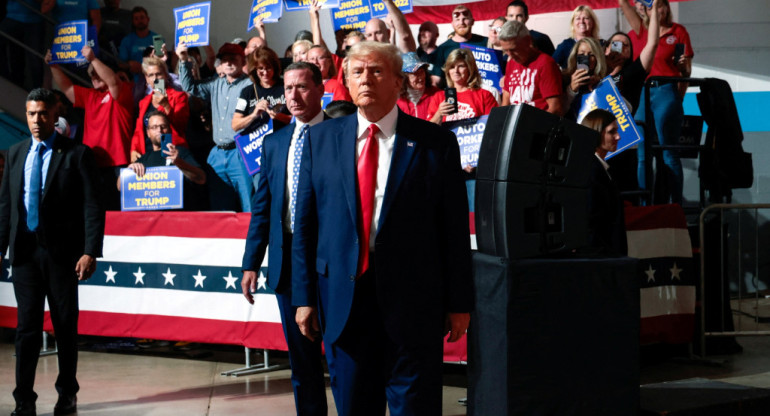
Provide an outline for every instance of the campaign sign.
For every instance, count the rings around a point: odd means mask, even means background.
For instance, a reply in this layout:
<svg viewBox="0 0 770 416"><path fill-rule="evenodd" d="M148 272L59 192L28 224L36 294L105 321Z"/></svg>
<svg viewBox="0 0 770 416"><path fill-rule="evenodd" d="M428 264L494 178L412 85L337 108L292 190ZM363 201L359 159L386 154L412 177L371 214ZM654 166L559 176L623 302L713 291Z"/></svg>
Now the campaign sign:
<svg viewBox="0 0 770 416"><path fill-rule="evenodd" d="M183 173L175 166L163 166L146 168L144 177L138 178L133 170L127 168L121 169L120 177L121 185L121 211L130 211L176 209L183 209Z"/></svg>
<svg viewBox="0 0 770 416"><path fill-rule="evenodd" d="M281 0L253 0L249 16L249 20L247 28L247 32L249 32L255 28L256 21L261 18L264 23L274 23L279 21L282 16L282 12L283 10Z"/></svg>
<svg viewBox="0 0 770 416"><path fill-rule="evenodd" d="M82 48L87 45L88 35L88 25L86 20L80 20L63 23L55 27L55 33L51 49L52 57L51 64L68 63L76 63L85 60L81 52Z"/></svg>
<svg viewBox="0 0 770 416"><path fill-rule="evenodd" d="M259 172L261 167L261 154L263 141L265 137L273 132L273 122L271 118L267 122L255 130L247 134L235 136L236 145L240 152L245 166L249 174L252 175Z"/></svg>
<svg viewBox="0 0 770 416"><path fill-rule="evenodd" d="M175 17L175 37L176 45L182 43L189 47L196 46L205 46L209 44L209 29L211 2L204 2L173 9Z"/></svg>
<svg viewBox="0 0 770 416"><path fill-rule="evenodd" d="M461 160L461 165L463 168L469 165L472 167L477 167L480 147L482 141L485 128L487 123L488 115L445 123L441 124L454 132L457 138L460 150Z"/></svg>
<svg viewBox="0 0 770 416"><path fill-rule="evenodd" d="M333 93L324 93L321 99L321 101L322 109L326 110L327 105L333 101Z"/></svg>
<svg viewBox="0 0 770 416"><path fill-rule="evenodd" d="M502 52L496 50L463 43L461 43L460 47L471 51L474 57L484 85L492 87L501 92L502 92L500 80L504 77L504 69L502 65L503 59Z"/></svg>
<svg viewBox="0 0 770 416"><path fill-rule="evenodd" d="M287 11L298 11L309 10L313 0L284 0L284 4ZM318 0L318 2L321 6L321 8L334 8L339 6L340 0Z"/></svg>
<svg viewBox="0 0 770 416"><path fill-rule="evenodd" d="M577 120L579 124L585 116L591 111L598 108L606 110L614 114L618 123L620 138L617 148L615 152L608 153L605 159L608 159L642 140L634 120L623 98L617 89L614 81L611 76L606 76L590 94L583 95L582 102Z"/></svg>
<svg viewBox="0 0 770 416"><path fill-rule="evenodd" d="M334 31L342 29L351 29L363 31L367 22L372 18L371 10L369 0L342 0L337 8L331 9L331 14L333 23Z"/></svg>
<svg viewBox="0 0 770 416"><path fill-rule="evenodd" d="M370 0L371 7L372 17L381 18L387 16L388 11L384 3L380 0ZM412 4L412 0L393 0L393 2L400 10L404 14L410 13L413 11Z"/></svg>

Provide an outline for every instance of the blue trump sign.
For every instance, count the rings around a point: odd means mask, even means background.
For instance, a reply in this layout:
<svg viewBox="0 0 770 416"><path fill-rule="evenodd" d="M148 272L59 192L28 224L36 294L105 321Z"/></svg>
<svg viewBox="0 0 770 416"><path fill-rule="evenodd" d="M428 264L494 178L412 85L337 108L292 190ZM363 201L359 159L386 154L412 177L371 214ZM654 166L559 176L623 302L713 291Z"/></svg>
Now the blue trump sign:
<svg viewBox="0 0 770 416"><path fill-rule="evenodd" d="M182 43L188 46L205 46L209 44L209 29L211 2L204 2L174 9L175 21L175 45Z"/></svg>
<svg viewBox="0 0 770 416"><path fill-rule="evenodd" d="M500 80L504 77L504 70L501 64L503 61L501 51L486 48L468 44L461 43L460 47L471 51L474 57L484 85L492 87L499 91L502 91Z"/></svg>
<svg viewBox="0 0 770 416"><path fill-rule="evenodd" d="M120 179L121 183L121 211L130 211L176 209L183 209L183 174L177 167L173 166L147 168L143 177L138 178L133 170L127 168L121 169Z"/></svg>
<svg viewBox="0 0 770 416"><path fill-rule="evenodd" d="M464 169L466 166L477 167L480 147L487 122L488 116L485 115L480 117L461 120L441 124L445 127L453 131L457 138L460 150L461 160L461 165Z"/></svg>
<svg viewBox="0 0 770 416"><path fill-rule="evenodd" d="M325 110L329 103L333 102L333 93L324 93L322 97L321 98L321 103L322 109L324 109Z"/></svg>
<svg viewBox="0 0 770 416"><path fill-rule="evenodd" d="M52 56L51 64L66 63L77 63L85 60L81 52L82 48L87 45L88 35L87 20L80 20L64 23L55 27L55 33L51 50Z"/></svg>
<svg viewBox="0 0 770 416"><path fill-rule="evenodd" d="M340 2L339 7L331 10L331 14L334 28L335 31L343 29L363 30L367 22L372 16L369 0L344 0Z"/></svg>
<svg viewBox="0 0 770 416"><path fill-rule="evenodd" d="M608 159L613 156L632 146L642 140L634 120L623 98L617 89L614 80L609 76L600 82L598 86L590 93L582 96L582 103L578 115L577 122L580 123L585 116L591 111L598 108L599 109L607 110L615 116L619 129L620 138L616 152L608 153L605 159Z"/></svg>
<svg viewBox="0 0 770 416"><path fill-rule="evenodd" d="M297 11L308 10L313 2L313 0L284 0L285 7L287 11ZM339 6L340 0L317 0L320 5L324 8L333 8Z"/></svg>
<svg viewBox="0 0 770 416"><path fill-rule="evenodd" d="M273 122L271 118L267 122L255 130L247 134L235 136L236 145L240 152L245 166L249 174L252 175L260 171L261 167L261 153L263 141L265 137L273 132Z"/></svg>
<svg viewBox="0 0 770 416"><path fill-rule="evenodd" d="M383 1L379 0L370 0L371 10L372 17L376 17L379 18L387 16L388 11ZM400 10L404 14L410 13L413 11L412 2L411 0L393 0L393 2Z"/></svg>
<svg viewBox="0 0 770 416"><path fill-rule="evenodd" d="M260 19L265 23L274 23L279 21L282 16L282 12L283 10L281 0L253 0L249 16L249 20L247 28L247 32L253 30L257 21Z"/></svg>

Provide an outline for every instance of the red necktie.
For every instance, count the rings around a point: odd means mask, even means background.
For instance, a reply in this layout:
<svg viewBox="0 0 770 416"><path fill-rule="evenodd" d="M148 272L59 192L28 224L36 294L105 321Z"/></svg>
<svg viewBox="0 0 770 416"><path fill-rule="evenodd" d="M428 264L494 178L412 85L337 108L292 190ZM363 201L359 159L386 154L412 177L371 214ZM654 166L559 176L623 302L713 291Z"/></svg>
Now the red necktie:
<svg viewBox="0 0 770 416"><path fill-rule="evenodd" d="M361 233L360 240L360 247L357 276L361 276L369 267L369 245L373 215L374 217L374 200L378 163L378 153L379 147L376 135L379 129L375 124L371 124L369 128L369 133L357 163L359 207L359 219L361 222L359 229Z"/></svg>

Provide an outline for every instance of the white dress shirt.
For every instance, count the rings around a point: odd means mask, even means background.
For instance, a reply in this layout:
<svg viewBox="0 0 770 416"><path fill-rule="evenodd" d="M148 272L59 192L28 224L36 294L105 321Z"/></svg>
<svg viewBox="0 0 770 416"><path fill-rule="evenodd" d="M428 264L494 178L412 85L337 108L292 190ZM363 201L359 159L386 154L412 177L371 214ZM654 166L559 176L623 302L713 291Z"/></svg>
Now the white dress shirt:
<svg viewBox="0 0 770 416"><path fill-rule="evenodd" d="M321 111L307 123L304 123L295 117L295 127L292 134L286 167L286 185L284 203L285 209L283 227L286 232L292 233L291 226L290 196L294 185L293 174L293 170L295 165L300 163L300 160L295 160L296 143L303 126L306 124L313 126L324 121L324 112Z"/></svg>
<svg viewBox="0 0 770 416"><path fill-rule="evenodd" d="M356 149L356 164L362 152L368 135L369 127L372 124L376 124L380 130L377 134L378 142L378 162L375 193L375 201L369 244L371 253L374 249L375 237L378 229L378 225L392 158L395 139L395 131L398 113L398 107L394 106L392 110L381 119L373 123L368 121L359 113L357 113L358 123Z"/></svg>

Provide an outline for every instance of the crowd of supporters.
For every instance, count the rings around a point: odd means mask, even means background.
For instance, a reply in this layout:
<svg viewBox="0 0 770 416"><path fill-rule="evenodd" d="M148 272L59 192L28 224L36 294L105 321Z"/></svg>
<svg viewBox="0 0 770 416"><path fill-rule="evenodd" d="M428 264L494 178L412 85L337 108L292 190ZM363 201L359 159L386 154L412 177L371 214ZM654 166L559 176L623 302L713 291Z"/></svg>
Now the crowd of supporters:
<svg viewBox="0 0 770 416"><path fill-rule="evenodd" d="M158 48L146 8L121 9L119 0L107 0L102 8L96 1L10 0L0 29L44 54L44 13L59 21L88 19L98 30L98 48L83 48L88 65L50 65L54 87L61 91L61 118L57 126L61 132L88 145L96 152L105 207L119 210L116 182L121 168L135 167L154 152L152 160L196 168L188 190L199 197L186 198L186 209L249 211L257 178L247 173L233 137L253 133L270 122L275 132L291 122L283 90L282 69L292 62L306 61L320 67L325 92L333 97L327 109L345 114L355 111L348 89L342 65L346 50L361 40L394 43L402 53L405 78L398 106L403 112L438 124L486 115L497 105L528 104L576 121L583 96L591 92L606 76L612 76L636 119L645 120L645 101L642 86L649 76L689 77L693 51L686 28L672 21L668 0L656 0L650 8L638 1L618 0L618 5L633 30L600 40L598 18L588 5L576 7L569 22L571 36L554 47L549 35L528 29L529 12L525 1L514 0L485 28L474 27L473 11L461 4L455 7L451 15L452 34L442 40L435 22L424 22L414 35L393 0L383 1L389 13L385 19L370 19L363 32L342 29L335 32L335 49L322 38L318 4L309 7L309 26L299 31L294 39L268 39L262 22L256 22L257 36L202 48L166 44ZM650 91L650 104L658 139L665 144L678 139L682 118L682 100L686 84L657 82ZM3 36L0 40L0 75L28 89L42 85L43 62ZM499 85L485 85L473 54L459 44L469 44L502 51L504 75ZM672 202L682 201L682 168L676 153L665 150L663 157L670 180ZM172 134L172 149L159 149L150 127ZM644 186L644 152L638 151L639 185ZM636 188L636 177L618 180L634 182L621 188ZM624 158L621 163L636 167L637 161ZM457 101L450 104L447 95L450 88ZM473 177L473 168L466 166L469 182ZM78 74L90 82L82 86Z"/></svg>

